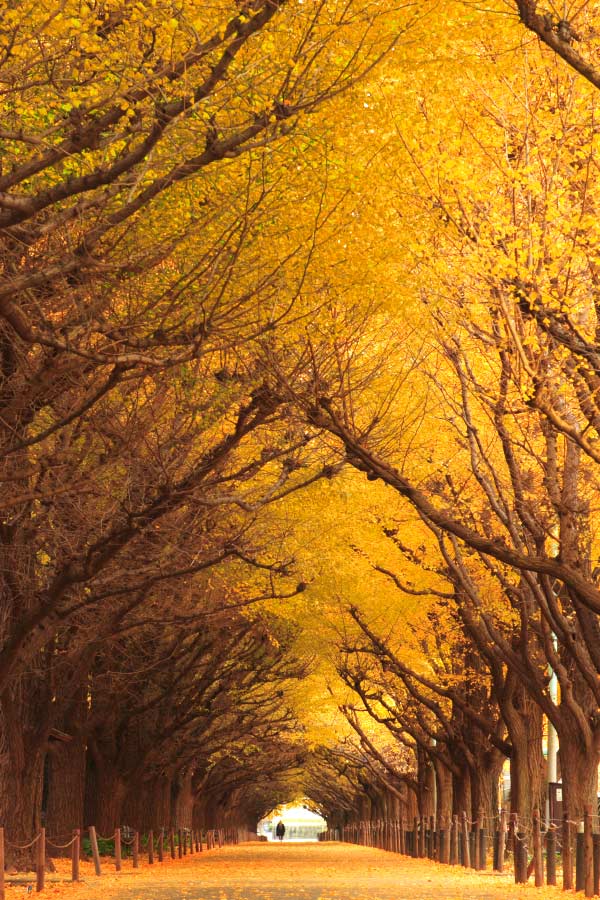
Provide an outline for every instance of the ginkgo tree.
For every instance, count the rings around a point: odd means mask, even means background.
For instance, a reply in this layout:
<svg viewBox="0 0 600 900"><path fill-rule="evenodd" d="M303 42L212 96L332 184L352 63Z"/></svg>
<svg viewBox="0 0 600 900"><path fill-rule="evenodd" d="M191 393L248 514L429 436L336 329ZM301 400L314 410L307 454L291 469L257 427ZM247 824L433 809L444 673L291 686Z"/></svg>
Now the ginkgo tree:
<svg viewBox="0 0 600 900"><path fill-rule="evenodd" d="M517 0L519 17L557 56L523 41L524 28L502 3L483 11L456 1L445 6L353 0L221 0L217 2L61 3L5 5L0 32L2 282L0 286L0 570L0 817L22 843L40 827L44 762L52 732L72 738L51 752L47 818L60 830L80 824L87 793L89 815L109 829L125 814L138 825L250 821L290 793L311 798L340 829L353 819L431 812L432 772L438 772L440 810L496 805L494 789L503 754L511 757L514 809L526 817L540 801L542 717L559 731L565 799L573 816L595 797L598 745L597 428L597 142L593 12L584 7L571 20ZM51 793L71 768L78 773L72 807ZM273 782L264 774L267 760L280 754ZM547 690L550 669L560 681L558 698ZM141 784L153 805L138 803Z"/></svg>
<svg viewBox="0 0 600 900"><path fill-rule="evenodd" d="M523 58L523 106L510 106L505 90L521 90L515 78L479 89L467 74L469 105L444 111L441 98L433 94L417 105L410 135L402 131L401 151L414 176L413 199L418 215L402 208L407 229L413 229L415 291L431 310L430 355L414 375L410 404L422 397L419 432L436 430L436 445L424 452L411 446L413 432L396 424L391 404L384 422L371 411L392 376L376 371L377 353L371 351L372 379L366 390L364 378L354 387L315 368L315 391L299 396L310 422L340 438L348 461L372 480L381 479L409 502L438 540L444 564L460 585L459 604L469 610L481 644L520 679L531 701L549 717L559 732L565 801L575 816L597 795L597 668L595 660L598 596L593 569L594 547L593 470L576 435L572 436L543 398L551 397L564 422L579 415L577 405L586 395L576 380L589 377L568 352L568 342L551 339L556 317L544 320L544 303L532 299L531 280L551 295L560 289L565 304L591 334L595 320L586 289L595 245L594 228L585 215L593 205L595 182L587 163L595 141L593 96L569 77L549 80L544 66ZM480 565L498 585L502 604L492 606L477 584ZM557 673L561 689L558 703L549 698L547 666ZM471 125L475 104L491 125L484 131ZM514 615L518 624L511 640L502 635ZM394 359L400 383L408 359ZM555 140L556 117L563 121L563 141ZM351 358L355 351L349 339L346 352ZM431 119L434 108L440 117L439 125Z"/></svg>
<svg viewBox="0 0 600 900"><path fill-rule="evenodd" d="M335 242L348 207L341 186L328 194L322 121L310 116L351 89L399 42L416 17L410 6L384 4L365 11L361 3L223 2L217 5L107 2L4 5L0 35L3 115L0 199L3 251L1 298L2 611L0 676L1 744L0 803L15 840L23 842L39 827L43 767L49 732L72 719L72 705L94 665L85 640L110 638L110 621L126 628L166 611L194 574L232 557L253 569L253 541L244 539L256 509L321 471L320 459L309 472L310 439L284 421L284 406L263 388L262 360L284 352L278 329L295 327L321 306L329 279L316 272L315 258Z"/></svg>

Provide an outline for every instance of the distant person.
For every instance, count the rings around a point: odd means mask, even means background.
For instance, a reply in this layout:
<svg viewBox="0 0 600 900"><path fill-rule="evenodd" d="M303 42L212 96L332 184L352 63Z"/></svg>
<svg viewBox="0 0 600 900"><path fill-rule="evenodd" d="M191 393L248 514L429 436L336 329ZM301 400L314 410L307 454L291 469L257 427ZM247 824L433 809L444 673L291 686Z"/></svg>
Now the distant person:
<svg viewBox="0 0 600 900"><path fill-rule="evenodd" d="M276 836L281 842L285 834L285 825L281 819L276 826Z"/></svg>

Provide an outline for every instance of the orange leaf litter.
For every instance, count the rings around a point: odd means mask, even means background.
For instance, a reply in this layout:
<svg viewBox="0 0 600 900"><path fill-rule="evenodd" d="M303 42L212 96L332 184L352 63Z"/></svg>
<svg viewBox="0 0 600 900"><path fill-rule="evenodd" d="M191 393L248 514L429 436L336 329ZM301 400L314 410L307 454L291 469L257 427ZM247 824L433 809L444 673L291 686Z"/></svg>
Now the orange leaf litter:
<svg viewBox="0 0 600 900"><path fill-rule="evenodd" d="M281 843L269 844L256 842L223 849L152 865L141 859L138 871L131 869L131 860L124 860L122 873L116 873L110 859L103 860L103 875L96 877L91 862L81 862L81 882L77 884L64 880L70 877L70 860L57 860L57 873L48 876L45 891L37 895L42 898L55 897L61 900L211 900L363 900L544 900L564 895L560 888L535 888L533 884L516 886L510 874L499 875L490 871L479 873L459 867L450 867L424 860L416 860L379 850L335 843ZM35 878L31 875L7 886L7 900L16 900L34 888Z"/></svg>

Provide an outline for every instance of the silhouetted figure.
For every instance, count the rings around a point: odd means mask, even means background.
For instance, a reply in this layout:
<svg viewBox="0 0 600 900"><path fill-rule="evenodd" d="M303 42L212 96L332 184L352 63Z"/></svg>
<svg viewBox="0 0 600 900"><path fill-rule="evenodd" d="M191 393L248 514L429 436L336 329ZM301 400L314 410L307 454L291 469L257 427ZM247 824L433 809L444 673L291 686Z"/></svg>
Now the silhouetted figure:
<svg viewBox="0 0 600 900"><path fill-rule="evenodd" d="M281 842L285 834L285 825L281 819L276 826L276 836Z"/></svg>

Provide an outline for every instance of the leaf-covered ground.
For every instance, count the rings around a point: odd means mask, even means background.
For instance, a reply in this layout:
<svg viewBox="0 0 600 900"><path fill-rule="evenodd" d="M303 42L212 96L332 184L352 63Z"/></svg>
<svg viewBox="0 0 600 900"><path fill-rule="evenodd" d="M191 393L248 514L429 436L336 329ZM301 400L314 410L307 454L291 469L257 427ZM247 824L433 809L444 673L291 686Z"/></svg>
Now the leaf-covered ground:
<svg viewBox="0 0 600 900"><path fill-rule="evenodd" d="M42 896L51 896L66 900L522 900L546 900L549 896L558 899L559 888L535 889L533 885L515 887L508 875L475 872L395 855L383 851L341 844L285 843L279 844L246 844L152 866L145 864L136 872L130 870L130 861L119 875L107 866L102 878L96 878L87 864L82 867L82 882L77 885L50 880ZM8 900L14 900L28 889L21 883L11 886L7 892Z"/></svg>

